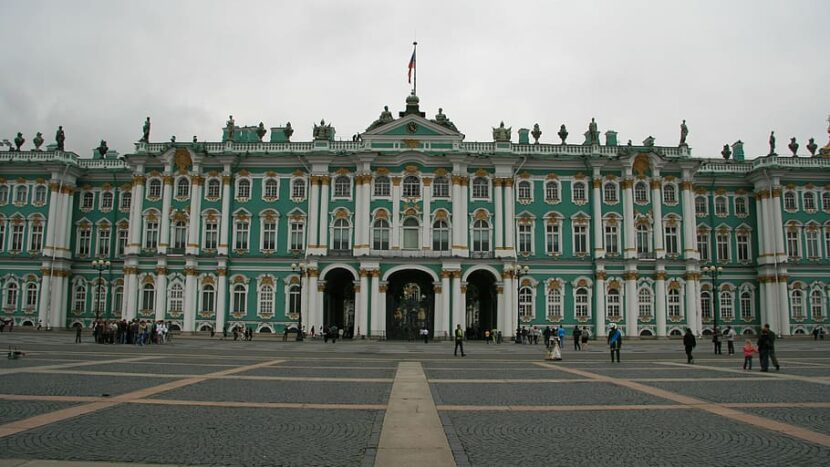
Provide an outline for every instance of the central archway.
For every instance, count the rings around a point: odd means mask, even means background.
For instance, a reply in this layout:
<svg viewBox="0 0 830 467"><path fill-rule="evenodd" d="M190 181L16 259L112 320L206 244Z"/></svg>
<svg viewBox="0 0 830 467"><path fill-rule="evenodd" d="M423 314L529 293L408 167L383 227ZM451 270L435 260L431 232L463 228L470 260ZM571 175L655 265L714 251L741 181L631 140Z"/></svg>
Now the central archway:
<svg viewBox="0 0 830 467"><path fill-rule="evenodd" d="M417 339L421 328L426 326L429 331L429 336L434 336L434 295L433 278L424 271L413 269L405 269L393 273L388 277L387 298L386 335L389 340L412 340Z"/></svg>
<svg viewBox="0 0 830 467"><path fill-rule="evenodd" d="M353 336L354 324L355 302L354 277L351 271L344 268L336 268L327 272L325 276L325 289L323 309L323 325L328 330L332 325L343 330L343 336L347 338Z"/></svg>
<svg viewBox="0 0 830 467"><path fill-rule="evenodd" d="M483 339L485 331L498 328L496 279L491 272L485 269L479 269L470 273L466 280L465 309L467 327L466 331L468 339Z"/></svg>

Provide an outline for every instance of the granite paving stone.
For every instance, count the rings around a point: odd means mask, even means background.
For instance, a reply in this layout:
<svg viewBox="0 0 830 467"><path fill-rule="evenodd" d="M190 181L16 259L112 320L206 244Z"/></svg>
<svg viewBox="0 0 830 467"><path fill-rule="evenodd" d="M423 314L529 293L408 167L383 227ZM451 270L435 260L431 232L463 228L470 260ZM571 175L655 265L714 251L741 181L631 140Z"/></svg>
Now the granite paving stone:
<svg viewBox="0 0 830 467"><path fill-rule="evenodd" d="M237 374L241 376L266 376L289 377L308 377L331 378L379 378L392 379L395 375L395 369L389 368L342 369L328 368L292 368L277 366L253 369Z"/></svg>
<svg viewBox="0 0 830 467"><path fill-rule="evenodd" d="M436 404L455 405L498 405L568 405L601 404L636 405L651 404L667 404L672 402L605 382L576 382L560 384L552 383L547 385L518 383L512 384L466 383L432 383L431 388Z"/></svg>
<svg viewBox="0 0 830 467"><path fill-rule="evenodd" d="M728 403L749 402L830 402L830 386L805 383L797 381L786 381L771 378L767 381L756 381L740 382L739 378L734 381L705 381L697 382L693 381L675 382L640 382L643 384L701 399L714 402Z"/></svg>
<svg viewBox="0 0 830 467"><path fill-rule="evenodd" d="M830 408L806 408L789 407L785 408L739 408L740 411L752 413L778 421L798 426L820 433L830 436Z"/></svg>
<svg viewBox="0 0 830 467"><path fill-rule="evenodd" d="M387 402L391 389L392 383L320 382L243 380L231 379L208 380L178 389L162 393L153 397L167 399L210 401L236 401L290 403L366 404L382 404Z"/></svg>
<svg viewBox="0 0 830 467"><path fill-rule="evenodd" d="M0 376L0 393L7 394L68 396L101 396L102 394L117 395L168 382L169 378L141 377L122 377L115 375L111 376L60 374L34 373L21 373Z"/></svg>
<svg viewBox="0 0 830 467"><path fill-rule="evenodd" d="M76 403L72 402L40 401L17 401L2 400L0 403L0 424L3 424L31 417L76 405Z"/></svg>

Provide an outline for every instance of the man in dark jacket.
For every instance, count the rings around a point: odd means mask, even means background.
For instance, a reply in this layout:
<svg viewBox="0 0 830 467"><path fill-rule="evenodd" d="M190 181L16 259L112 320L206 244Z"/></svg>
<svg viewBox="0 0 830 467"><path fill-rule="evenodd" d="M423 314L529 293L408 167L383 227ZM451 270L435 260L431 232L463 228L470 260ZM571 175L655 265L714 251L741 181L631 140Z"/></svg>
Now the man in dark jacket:
<svg viewBox="0 0 830 467"><path fill-rule="evenodd" d="M775 348L776 334L770 328L769 324L765 324L764 329L768 331L770 343L769 357L772 363L775 367L776 371L780 371L780 366L775 352Z"/></svg>
<svg viewBox="0 0 830 467"><path fill-rule="evenodd" d="M612 322L611 329L607 338L607 341L609 345L611 354L611 358L612 364L615 360L615 353L616 355L616 362L620 363L620 352L622 337L620 330Z"/></svg>
<svg viewBox="0 0 830 467"><path fill-rule="evenodd" d="M685 350L687 357L687 363L691 365L694 361L692 353L693 350L696 345L696 339L690 328L686 328L685 334L683 338L683 342Z"/></svg>
<svg viewBox="0 0 830 467"><path fill-rule="evenodd" d="M771 345L770 330L766 327L762 329L761 334L758 339L757 344L759 354L759 358L762 372L767 372L768 370Z"/></svg>

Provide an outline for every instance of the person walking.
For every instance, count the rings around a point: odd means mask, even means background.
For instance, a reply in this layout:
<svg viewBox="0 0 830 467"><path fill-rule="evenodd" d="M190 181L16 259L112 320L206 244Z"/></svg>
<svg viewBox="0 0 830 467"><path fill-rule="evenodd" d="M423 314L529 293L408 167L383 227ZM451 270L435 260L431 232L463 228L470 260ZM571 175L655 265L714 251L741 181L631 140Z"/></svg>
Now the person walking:
<svg viewBox="0 0 830 467"><path fill-rule="evenodd" d="M730 326L728 326L725 333L727 341L728 347L728 355L735 355L735 341L736 333L734 329Z"/></svg>
<svg viewBox="0 0 830 467"><path fill-rule="evenodd" d="M587 326L583 326L582 330L581 339L581 350L587 350L588 341L590 336Z"/></svg>
<svg viewBox="0 0 830 467"><path fill-rule="evenodd" d="M758 349L753 345L751 341L747 339L743 347L744 362L743 367L744 370L752 370L752 358L754 353L758 352Z"/></svg>
<svg viewBox="0 0 830 467"><path fill-rule="evenodd" d="M454 332L455 347L454 352L454 356L458 356L458 350L461 349L461 356L464 357L466 356L464 352L463 345L464 333L462 329L460 324L458 324Z"/></svg>
<svg viewBox="0 0 830 467"><path fill-rule="evenodd" d="M616 356L616 362L619 363L620 361L620 353L622 338L621 331L617 329L616 324L612 323L610 331L607 338L607 342L609 345L611 354L611 358L612 364L615 360L615 354Z"/></svg>
<svg viewBox="0 0 830 467"><path fill-rule="evenodd" d="M693 353L692 355L693 350L696 345L696 339L690 328L686 328L685 334L683 338L683 342L684 346L688 364L693 364L694 362Z"/></svg>
<svg viewBox="0 0 830 467"><path fill-rule="evenodd" d="M778 360L776 356L775 349L776 334L770 328L768 323L764 325L764 329L768 331L770 343L769 348L769 358L776 370L776 371L780 371L780 366Z"/></svg>
<svg viewBox="0 0 830 467"><path fill-rule="evenodd" d="M82 326L76 326L76 330L75 343L82 343L81 337L82 335Z"/></svg>
<svg viewBox="0 0 830 467"><path fill-rule="evenodd" d="M721 339L720 330L716 327L714 327L712 335L712 340L714 348L714 354L718 355L722 354Z"/></svg>
<svg viewBox="0 0 830 467"><path fill-rule="evenodd" d="M580 326L575 326L573 330L574 350L581 350L581 335L582 333L579 327Z"/></svg>
<svg viewBox="0 0 830 467"><path fill-rule="evenodd" d="M760 372L768 372L770 352L771 343L769 330L766 326L762 330L757 342L757 347L759 355L760 364L761 368Z"/></svg>
<svg viewBox="0 0 830 467"><path fill-rule="evenodd" d="M560 346L560 349L563 349L566 339L566 331L564 325L559 327L558 334Z"/></svg>
<svg viewBox="0 0 830 467"><path fill-rule="evenodd" d="M545 345L548 350L550 347L551 336L552 332L550 326L546 326L543 332L544 342Z"/></svg>
<svg viewBox="0 0 830 467"><path fill-rule="evenodd" d="M429 343L428 342L429 331L425 324L420 331L420 333L423 339L425 344Z"/></svg>

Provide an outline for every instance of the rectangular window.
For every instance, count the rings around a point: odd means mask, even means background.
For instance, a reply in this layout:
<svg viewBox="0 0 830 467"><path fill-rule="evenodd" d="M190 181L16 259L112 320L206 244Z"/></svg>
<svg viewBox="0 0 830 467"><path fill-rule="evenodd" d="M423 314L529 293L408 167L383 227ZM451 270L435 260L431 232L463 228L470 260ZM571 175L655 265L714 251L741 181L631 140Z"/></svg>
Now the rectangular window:
<svg viewBox="0 0 830 467"><path fill-rule="evenodd" d="M728 232L720 232L716 234L717 252L717 262L727 262L730 260L729 249L729 243L730 237Z"/></svg>
<svg viewBox="0 0 830 467"><path fill-rule="evenodd" d="M204 248L211 250L216 250L218 245L218 229L219 227L217 222L209 221L205 223L205 233Z"/></svg>
<svg viewBox="0 0 830 467"><path fill-rule="evenodd" d="M573 237L574 245L573 247L575 255L584 255L588 254L588 239L587 226L580 224L573 226Z"/></svg>
<svg viewBox="0 0 830 467"><path fill-rule="evenodd" d="M13 224L11 231L11 243L9 249L12 252L20 252L23 250L24 226L21 222L21 224Z"/></svg>
<svg viewBox="0 0 830 467"><path fill-rule="evenodd" d="M819 244L818 231L813 229L809 229L805 231L806 257L812 259L816 259L820 256L819 253Z"/></svg>
<svg viewBox="0 0 830 467"><path fill-rule="evenodd" d="M605 229L605 242L606 250L607 254L612 255L619 255L618 230L616 226L612 225L606 224Z"/></svg>
<svg viewBox="0 0 830 467"><path fill-rule="evenodd" d="M520 224L518 227L518 236L519 254L532 254L532 224Z"/></svg>
<svg viewBox="0 0 830 467"><path fill-rule="evenodd" d="M118 231L118 238L117 255L124 255L126 249L129 233L128 228L120 228Z"/></svg>
<svg viewBox="0 0 830 467"><path fill-rule="evenodd" d="M741 262L746 262L750 260L750 241L748 233L743 232L739 232L736 237L737 249L737 260Z"/></svg>
<svg viewBox="0 0 830 467"><path fill-rule="evenodd" d="M34 253L38 253L42 250L43 242L43 235L44 227L42 223L33 224L31 228L30 247L30 251Z"/></svg>
<svg viewBox="0 0 830 467"><path fill-rule="evenodd" d="M120 207L122 211L126 211L130 209L131 205L131 198L132 200L131 192L122 192L121 196L121 200Z"/></svg>
<svg viewBox="0 0 830 467"><path fill-rule="evenodd" d="M300 222L292 222L290 225L290 250L302 250L304 247L304 223Z"/></svg>
<svg viewBox="0 0 830 467"><path fill-rule="evenodd" d="M5 239L6 231L6 221L1 218L0 219L0 251L4 250L5 248L5 243L6 237ZM830 231L828 231L828 237L830 240Z"/></svg>
<svg viewBox="0 0 830 467"><path fill-rule="evenodd" d="M262 249L272 251L276 249L276 237L277 225L276 221L266 221L263 223L262 242Z"/></svg>
<svg viewBox="0 0 830 467"><path fill-rule="evenodd" d="M787 253L790 258L800 258L799 231L795 228L794 228L787 231Z"/></svg>
<svg viewBox="0 0 830 467"><path fill-rule="evenodd" d="M110 252L110 232L111 232L109 228L99 228L98 232L97 251L98 256L104 257L109 256Z"/></svg>
<svg viewBox="0 0 830 467"><path fill-rule="evenodd" d="M679 251L678 226L667 225L665 228L665 247L667 255L678 255Z"/></svg>
<svg viewBox="0 0 830 467"><path fill-rule="evenodd" d="M709 242L709 232L698 232L697 237L697 247L700 254L701 261L710 261Z"/></svg>
<svg viewBox="0 0 830 467"><path fill-rule="evenodd" d="M147 221L145 231L145 242L144 247L147 249L156 249L158 245L158 234L159 224L154 221Z"/></svg>
<svg viewBox="0 0 830 467"><path fill-rule="evenodd" d="M91 234L91 230L87 229L81 229L78 233L78 246L77 251L80 256L87 256L90 254Z"/></svg>
<svg viewBox="0 0 830 467"><path fill-rule="evenodd" d="M546 253L549 255L557 255L561 254L561 238L560 223L550 223L546 225Z"/></svg>
<svg viewBox="0 0 830 467"><path fill-rule="evenodd" d="M237 250L248 250L248 239L249 225L247 221L237 221L235 224L235 241L234 248Z"/></svg>

